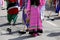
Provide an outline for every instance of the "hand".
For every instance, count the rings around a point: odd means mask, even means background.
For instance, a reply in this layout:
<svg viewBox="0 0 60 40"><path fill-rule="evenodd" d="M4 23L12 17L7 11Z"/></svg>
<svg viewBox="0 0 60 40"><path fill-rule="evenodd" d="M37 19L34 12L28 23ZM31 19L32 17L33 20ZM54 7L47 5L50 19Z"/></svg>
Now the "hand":
<svg viewBox="0 0 60 40"><path fill-rule="evenodd" d="M27 10L25 8L24 12L27 13Z"/></svg>
<svg viewBox="0 0 60 40"><path fill-rule="evenodd" d="M29 23L30 21L30 19L28 17L26 20L26 23Z"/></svg>

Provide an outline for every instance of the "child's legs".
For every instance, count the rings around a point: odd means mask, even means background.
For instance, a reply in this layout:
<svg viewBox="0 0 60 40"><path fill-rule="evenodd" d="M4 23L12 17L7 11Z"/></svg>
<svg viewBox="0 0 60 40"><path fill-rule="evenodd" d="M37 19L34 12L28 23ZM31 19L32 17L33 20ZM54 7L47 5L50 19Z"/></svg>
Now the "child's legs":
<svg viewBox="0 0 60 40"><path fill-rule="evenodd" d="M13 20L14 24L15 24L18 16L19 15L15 14L12 16Z"/></svg>
<svg viewBox="0 0 60 40"><path fill-rule="evenodd" d="M10 24L12 20L12 15L8 14L7 15L7 19Z"/></svg>

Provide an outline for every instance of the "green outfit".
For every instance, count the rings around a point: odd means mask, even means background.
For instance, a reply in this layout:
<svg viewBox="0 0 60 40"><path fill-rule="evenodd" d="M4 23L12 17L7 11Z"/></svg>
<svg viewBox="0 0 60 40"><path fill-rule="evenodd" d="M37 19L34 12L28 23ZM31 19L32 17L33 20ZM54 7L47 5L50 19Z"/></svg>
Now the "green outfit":
<svg viewBox="0 0 60 40"><path fill-rule="evenodd" d="M7 19L9 23L11 23L12 19L14 24L15 24L18 16L18 12L17 14L13 14L14 11L13 10L12 14L9 14L7 11ZM11 5L11 1L9 4L9 0L6 0L7 6L7 10L12 7L16 6L13 2ZM13 0L13 1L14 1L15 0ZM18 4L17 3L17 5L18 5Z"/></svg>
<svg viewBox="0 0 60 40"><path fill-rule="evenodd" d="M14 23L16 22L18 15L16 14L13 15L7 14L7 18L9 23L11 23L12 19Z"/></svg>

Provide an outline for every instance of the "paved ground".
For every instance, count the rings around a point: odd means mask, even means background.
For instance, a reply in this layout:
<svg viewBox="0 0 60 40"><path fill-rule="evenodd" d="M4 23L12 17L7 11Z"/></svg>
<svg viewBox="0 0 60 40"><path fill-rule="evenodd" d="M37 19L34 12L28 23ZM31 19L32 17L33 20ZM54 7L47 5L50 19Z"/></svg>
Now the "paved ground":
<svg viewBox="0 0 60 40"><path fill-rule="evenodd" d="M49 18L45 17L45 21L44 19L43 24L44 33L42 35L35 37L29 37L31 36L27 33L23 35L20 34L15 31L20 30L21 30L25 27L23 26L27 27L26 26L22 24L22 12L19 12L18 17L16 24L18 24L16 26L8 25L7 24L7 19L6 14L7 14L6 10L1 10L0 8L0 14L1 12L0 17L0 40L60 40L60 19L57 19L53 21L49 20L55 17L54 16ZM11 27L12 31L13 34L10 34L10 36L6 30L6 28L8 28ZM46 16L50 13L47 12L45 12L45 16ZM52 15L56 13L52 12Z"/></svg>

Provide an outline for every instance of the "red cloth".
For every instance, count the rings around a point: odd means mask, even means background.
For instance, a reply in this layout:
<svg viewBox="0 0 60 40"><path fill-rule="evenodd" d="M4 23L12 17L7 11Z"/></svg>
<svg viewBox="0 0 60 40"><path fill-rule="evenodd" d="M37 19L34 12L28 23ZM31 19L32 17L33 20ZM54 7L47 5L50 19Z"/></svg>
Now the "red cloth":
<svg viewBox="0 0 60 40"><path fill-rule="evenodd" d="M9 2L16 2L18 0L9 0Z"/></svg>
<svg viewBox="0 0 60 40"><path fill-rule="evenodd" d="M22 0L20 0L20 5L22 8Z"/></svg>
<svg viewBox="0 0 60 40"><path fill-rule="evenodd" d="M8 14L14 15L12 14L18 14L18 8L13 8L9 10L8 9Z"/></svg>

